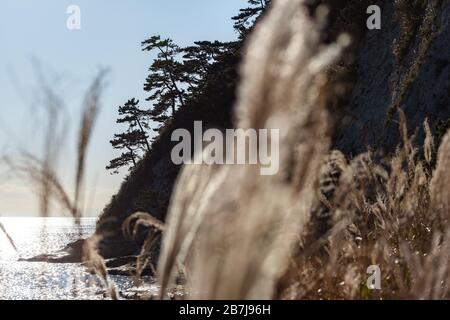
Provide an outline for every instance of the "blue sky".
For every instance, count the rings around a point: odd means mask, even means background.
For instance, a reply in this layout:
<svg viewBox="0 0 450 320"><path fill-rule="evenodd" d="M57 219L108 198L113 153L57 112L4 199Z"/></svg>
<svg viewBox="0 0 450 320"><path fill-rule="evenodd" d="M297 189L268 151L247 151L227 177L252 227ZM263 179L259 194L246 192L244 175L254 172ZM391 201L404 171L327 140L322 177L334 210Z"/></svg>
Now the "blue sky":
<svg viewBox="0 0 450 320"><path fill-rule="evenodd" d="M148 68L152 61L152 54L141 52L140 42L155 34L171 38L180 45L186 45L198 40L232 40L236 38L231 19L246 2L245 0L74 0L0 0L0 152L13 153L20 149L29 150L36 154L41 153L43 127L44 123L39 114L39 97L42 80L39 75L43 76L56 93L63 98L71 119L65 129L67 136L58 166L59 173L70 192L75 145L73 137L78 125L77 117L83 93L98 70L107 66L111 71L103 98L102 109L89 151L88 170L86 189L90 200L87 212L92 215L98 214L104 205L119 187L124 175L112 176L103 169L115 154L108 142L114 133L120 131L120 127L116 125L117 107L133 96L144 102L146 95L142 89ZM27 183L8 176L0 175L0 214L6 216L33 215L37 214L34 199ZM67 30L66 23L68 16L66 10L69 5L78 5L81 10L81 30Z"/></svg>

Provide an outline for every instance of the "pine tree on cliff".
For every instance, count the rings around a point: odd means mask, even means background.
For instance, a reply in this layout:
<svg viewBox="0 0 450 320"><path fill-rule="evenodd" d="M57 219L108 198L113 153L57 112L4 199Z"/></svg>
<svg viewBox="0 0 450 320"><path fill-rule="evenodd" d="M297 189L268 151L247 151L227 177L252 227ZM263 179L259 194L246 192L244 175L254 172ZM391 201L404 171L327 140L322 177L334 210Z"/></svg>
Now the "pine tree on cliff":
<svg viewBox="0 0 450 320"><path fill-rule="evenodd" d="M147 99L152 105L149 115L152 120L160 125L154 131L159 131L179 108L184 106L186 101L193 97L201 94L209 68L219 57L229 50L233 43L228 43L204 41L195 42L194 45L185 48L181 48L174 43L171 39L162 40L161 36L154 36L142 43L143 51L157 51L157 56L149 70L150 72L144 85L144 90L151 94Z"/></svg>
<svg viewBox="0 0 450 320"><path fill-rule="evenodd" d="M125 151L120 156L111 160L109 165L105 168L117 174L120 168L130 166L134 167L144 152L150 151L150 146L148 140L148 136L147 132L149 128L149 119L148 112L139 108L139 100L133 98L124 105L119 107L119 117L116 122L120 124L127 124L128 126L127 130L122 133L114 135L114 139L110 141L110 142L114 149Z"/></svg>
<svg viewBox="0 0 450 320"><path fill-rule="evenodd" d="M272 0L248 0L248 7L239 10L239 14L231 18L234 22L234 27L236 31L240 34L241 38L245 37L249 30L251 30L257 20L270 4Z"/></svg>
<svg viewBox="0 0 450 320"><path fill-rule="evenodd" d="M183 87L183 65L180 59L181 49L170 39L166 39L162 40L160 36L154 36L142 43L143 51L157 51L157 56L150 67L148 76L144 85L144 90L151 94L146 100L152 103L152 107L149 114L152 121L162 124L164 124L169 117L176 112L178 108L184 105L185 97L185 91ZM159 131L159 127L156 131Z"/></svg>
<svg viewBox="0 0 450 320"><path fill-rule="evenodd" d="M183 55L183 81L187 86L189 94L194 94L202 90L202 85L208 73L210 65L216 61L223 53L227 51L232 43L225 43L217 41L212 42L208 41L197 41L193 46L189 46L182 49Z"/></svg>

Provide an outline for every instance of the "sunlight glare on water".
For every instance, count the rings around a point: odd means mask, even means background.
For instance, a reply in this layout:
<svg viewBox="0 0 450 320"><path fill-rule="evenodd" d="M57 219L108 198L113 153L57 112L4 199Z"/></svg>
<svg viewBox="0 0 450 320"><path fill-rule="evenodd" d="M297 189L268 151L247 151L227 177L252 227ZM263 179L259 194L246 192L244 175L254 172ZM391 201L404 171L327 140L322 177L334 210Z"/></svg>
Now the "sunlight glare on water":
<svg viewBox="0 0 450 320"><path fill-rule="evenodd" d="M79 263L54 264L42 262L19 262L18 258L29 258L44 253L54 252L63 248L69 243L79 239L79 235L86 238L94 232L96 219L84 218L79 226L75 225L71 219L67 218L0 218L0 220L17 247L18 252L16 252L4 234L0 231L0 299L28 300L33 299L57 299L105 299L105 291L101 282L97 277L86 272L85 268ZM120 291L132 288L133 282L131 277L123 276L110 276Z"/></svg>

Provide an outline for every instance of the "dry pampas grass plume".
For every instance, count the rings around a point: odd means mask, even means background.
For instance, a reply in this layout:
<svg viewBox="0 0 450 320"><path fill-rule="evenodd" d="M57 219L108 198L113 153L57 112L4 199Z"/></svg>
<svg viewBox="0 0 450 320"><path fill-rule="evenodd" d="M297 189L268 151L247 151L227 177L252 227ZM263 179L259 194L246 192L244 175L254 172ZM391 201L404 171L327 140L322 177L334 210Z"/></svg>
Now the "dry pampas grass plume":
<svg viewBox="0 0 450 320"><path fill-rule="evenodd" d="M316 188L318 173L322 157L328 151L327 118L323 96L326 82L324 71L329 65L337 61L344 47L349 44L348 36L341 36L337 42L327 45L321 44L320 38L327 9L321 6L317 10L315 16L311 16L304 0L280 0L274 2L271 9L255 29L245 53L239 97L235 110L238 128L280 129L280 150L279 173L272 176L260 176L259 166L252 165L217 166L187 165L178 180L170 206L159 265L158 273L162 298L173 285L179 269L186 269L188 298L213 299L265 299L274 298L277 283L288 266L293 248L297 244L307 222L312 207L317 201Z"/></svg>
<svg viewBox="0 0 450 320"><path fill-rule="evenodd" d="M437 162L437 166L433 174L433 178L431 182L430 192L433 209L442 214L447 222L450 215L450 191L449 187L450 183L450 132L448 132L442 141L439 149Z"/></svg>
<svg viewBox="0 0 450 320"><path fill-rule="evenodd" d="M73 186L74 194L72 198L67 187L63 183L61 177L57 174L56 161L61 152L60 129L66 129L65 124L60 123L61 119L60 113L65 109L61 99L55 94L50 86L45 86L43 90L45 94L45 101L44 108L48 117L45 135L44 155L43 159L27 151L22 151L18 157L6 157L5 162L11 171L24 178L28 179L37 192L41 217L49 217L52 204L57 204L74 219L75 224L80 224L85 204L84 185L88 149L100 108L101 97L106 83L105 77L109 71L105 69L100 71L86 92L81 109L81 119L77 136L75 178ZM112 299L117 299L118 295L114 283L109 280L104 260L99 254L97 248L100 237L93 236L84 242L83 246L74 248L84 263L90 270L98 275L105 285L106 292ZM13 239L8 236L10 242L14 246ZM7 231L0 224L0 230Z"/></svg>

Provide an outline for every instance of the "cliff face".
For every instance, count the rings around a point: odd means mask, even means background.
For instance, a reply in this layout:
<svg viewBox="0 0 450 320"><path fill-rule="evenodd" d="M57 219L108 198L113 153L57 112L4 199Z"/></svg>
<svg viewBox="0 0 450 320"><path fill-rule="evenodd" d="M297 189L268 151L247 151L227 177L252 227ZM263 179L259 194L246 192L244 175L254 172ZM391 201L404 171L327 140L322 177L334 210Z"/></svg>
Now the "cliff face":
<svg viewBox="0 0 450 320"><path fill-rule="evenodd" d="M374 148L382 148L388 152L399 142L396 108L401 108L405 113L411 135L418 129L418 142L420 146L424 136L422 126L424 119L428 118L435 134L439 135L439 124L450 118L450 3L446 1L429 1L421 15L417 17L408 12L402 13L393 1L384 1L382 8L382 30L367 30L366 37L358 54L356 63L357 79L341 124L335 137L335 146L346 153L355 155L365 150L368 146ZM400 24L409 22L401 20L411 19L415 30L402 30ZM394 49L396 43L404 48L399 55ZM412 35L406 33L411 31Z"/></svg>
<svg viewBox="0 0 450 320"><path fill-rule="evenodd" d="M427 117L437 138L450 117L450 1L423 1L423 8L418 13L410 12L400 5L406 1L376 1L382 7L382 30L366 30L357 51L353 53L356 58L352 65L355 74L354 85L346 97L333 139L334 146L348 155L356 155L371 147L391 153L399 140L397 117L399 108L405 112L410 133L418 132L419 146L423 137L422 124ZM123 221L131 214L137 211L147 212L164 222L173 186L180 168L171 163L170 154L173 143L169 140L173 129L185 128L192 132L194 120L202 120L205 126L224 128L232 127L231 111L235 101L235 88L237 81L237 68L239 57L231 54L226 56L211 69L209 86L205 94L189 102L185 108L180 109L152 147L151 151L130 174L117 194L105 209L98 223L98 232L105 237L100 245L101 253L107 257L136 254L144 236L130 242L123 237L121 229ZM365 8L357 16L366 17Z"/></svg>

